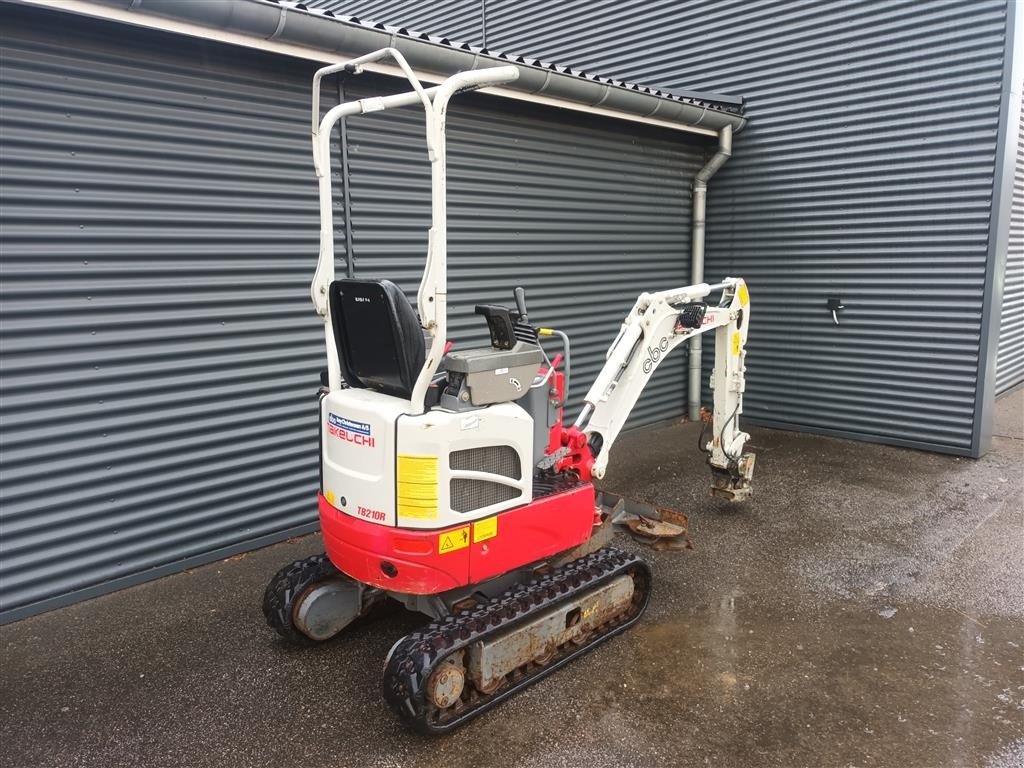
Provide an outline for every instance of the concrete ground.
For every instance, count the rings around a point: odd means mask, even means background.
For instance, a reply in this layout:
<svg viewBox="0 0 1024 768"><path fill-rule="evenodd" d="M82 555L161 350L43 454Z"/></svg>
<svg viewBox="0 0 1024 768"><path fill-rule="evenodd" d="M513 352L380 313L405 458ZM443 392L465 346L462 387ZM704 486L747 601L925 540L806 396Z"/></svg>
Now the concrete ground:
<svg viewBox="0 0 1024 768"><path fill-rule="evenodd" d="M655 569L655 593L641 624L451 736L428 740L403 731L382 702L379 682L383 658L395 639L417 626L419 618L398 609L379 613L323 648L291 650L264 626L259 604L265 582L282 563L319 551L318 537L306 537L43 615L0 629L3 653L0 766L423 766L781 766L1024 766L1024 391L1001 399L994 450L980 461L773 430L754 430L757 499L737 508L709 499L693 424L629 434L615 449L614 471L603 485L632 498L651 500L689 513L694 550L681 553L645 552ZM640 548L620 535L621 547Z"/></svg>

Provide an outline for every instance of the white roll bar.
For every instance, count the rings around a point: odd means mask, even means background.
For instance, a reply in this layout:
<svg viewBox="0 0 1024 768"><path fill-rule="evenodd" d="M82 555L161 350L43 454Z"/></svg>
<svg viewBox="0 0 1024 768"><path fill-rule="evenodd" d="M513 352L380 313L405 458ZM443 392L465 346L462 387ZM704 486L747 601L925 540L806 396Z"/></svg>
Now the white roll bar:
<svg viewBox="0 0 1024 768"><path fill-rule="evenodd" d="M450 97L460 92L515 81L519 75L518 68L511 65L456 73L437 86L424 89L400 52L392 48L385 48L350 61L321 68L314 74L311 124L314 164L319 183L321 229L319 258L311 287L311 296L317 312L324 319L328 362L329 385L332 390L340 387L341 375L333 331L328 312L328 290L335 276L333 217L332 211L333 195L330 167L330 136L336 121L350 116L405 106L421 101L425 112L425 134L431 168L432 222L429 232L426 262L417 297L421 324L431 337L424 364L417 378L411 397L411 413L422 413L427 389L441 360L446 332L447 211L446 206L446 114ZM319 121L321 80L324 76L341 71L358 74L362 65L384 58L392 58L406 76L414 90L408 92L347 102L333 107Z"/></svg>

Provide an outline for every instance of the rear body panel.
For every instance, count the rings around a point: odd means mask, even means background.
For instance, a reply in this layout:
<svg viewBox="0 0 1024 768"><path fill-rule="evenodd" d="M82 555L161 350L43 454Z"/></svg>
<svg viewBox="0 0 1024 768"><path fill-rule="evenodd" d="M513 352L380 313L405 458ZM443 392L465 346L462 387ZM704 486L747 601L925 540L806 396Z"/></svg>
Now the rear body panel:
<svg viewBox="0 0 1024 768"><path fill-rule="evenodd" d="M342 513L382 526L437 530L470 522L525 504L532 498L533 422L529 414L516 403L503 403L463 412L435 409L419 415L408 415L409 401L367 389L349 388L327 393L321 400L321 450L323 477L321 492ZM505 460L495 462L496 451L504 452Z"/></svg>
<svg viewBox="0 0 1024 768"><path fill-rule="evenodd" d="M530 563L540 561L579 545L588 539L593 530L595 507L594 489L589 483L571 489L489 517L438 530L407 529L376 524L342 512L321 494L319 498L320 519L326 551L334 565L356 580L391 591L409 594L435 594L489 579Z"/></svg>
<svg viewBox="0 0 1024 768"><path fill-rule="evenodd" d="M394 526L396 519L395 496L395 422L408 408L407 401L365 389L353 388L330 392L321 399L321 457L323 472L322 494L345 513L382 525Z"/></svg>

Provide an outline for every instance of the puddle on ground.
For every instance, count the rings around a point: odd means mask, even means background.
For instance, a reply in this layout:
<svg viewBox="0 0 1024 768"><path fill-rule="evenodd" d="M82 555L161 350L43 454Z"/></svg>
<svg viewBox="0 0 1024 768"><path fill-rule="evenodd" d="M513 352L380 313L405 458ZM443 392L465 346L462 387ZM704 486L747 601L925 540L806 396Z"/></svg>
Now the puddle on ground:
<svg viewBox="0 0 1024 768"><path fill-rule="evenodd" d="M698 732L705 721L715 727L701 732L704 746L743 764L808 751L820 760L832 750L835 762L880 765L976 764L979 758L1024 735L1024 659L1019 622L904 607L885 618L876 607L859 605L828 613L782 615L746 605L741 598L727 594L707 612L689 618L651 622L639 626L630 640L636 647L631 663L618 670L627 688L636 690L645 716L633 720L634 726L654 739L684 723Z"/></svg>

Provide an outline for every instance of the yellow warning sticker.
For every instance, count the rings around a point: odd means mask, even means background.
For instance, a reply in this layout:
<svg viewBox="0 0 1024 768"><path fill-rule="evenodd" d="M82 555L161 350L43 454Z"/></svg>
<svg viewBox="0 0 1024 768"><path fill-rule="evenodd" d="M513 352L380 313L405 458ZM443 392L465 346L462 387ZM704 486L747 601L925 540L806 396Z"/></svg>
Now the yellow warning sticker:
<svg viewBox="0 0 1024 768"><path fill-rule="evenodd" d="M438 456L400 455L397 458L397 509L399 518L428 519L437 519L438 515Z"/></svg>
<svg viewBox="0 0 1024 768"><path fill-rule="evenodd" d="M437 519L438 513L436 501L414 499L402 497L398 498L398 515L403 518L407 518L431 520Z"/></svg>
<svg viewBox="0 0 1024 768"><path fill-rule="evenodd" d="M329 504L334 505L335 501L335 496L334 492L328 489L329 490L325 490L324 495Z"/></svg>
<svg viewBox="0 0 1024 768"><path fill-rule="evenodd" d="M443 554L453 552L468 547L470 542L470 526L467 525L457 529L439 534L438 540L438 550L439 554Z"/></svg>
<svg viewBox="0 0 1024 768"><path fill-rule="evenodd" d="M732 355L739 355L741 348L741 335L738 331L732 334Z"/></svg>
<svg viewBox="0 0 1024 768"><path fill-rule="evenodd" d="M404 482L416 484L437 484L438 456L404 455L399 454L397 458L397 469L400 482Z"/></svg>
<svg viewBox="0 0 1024 768"><path fill-rule="evenodd" d="M487 540L497 536L497 516L478 521L473 524L473 542L475 543Z"/></svg>
<svg viewBox="0 0 1024 768"><path fill-rule="evenodd" d="M747 287L745 283L741 283L738 290L738 296L742 307L743 306L747 306L749 302L749 293Z"/></svg>

